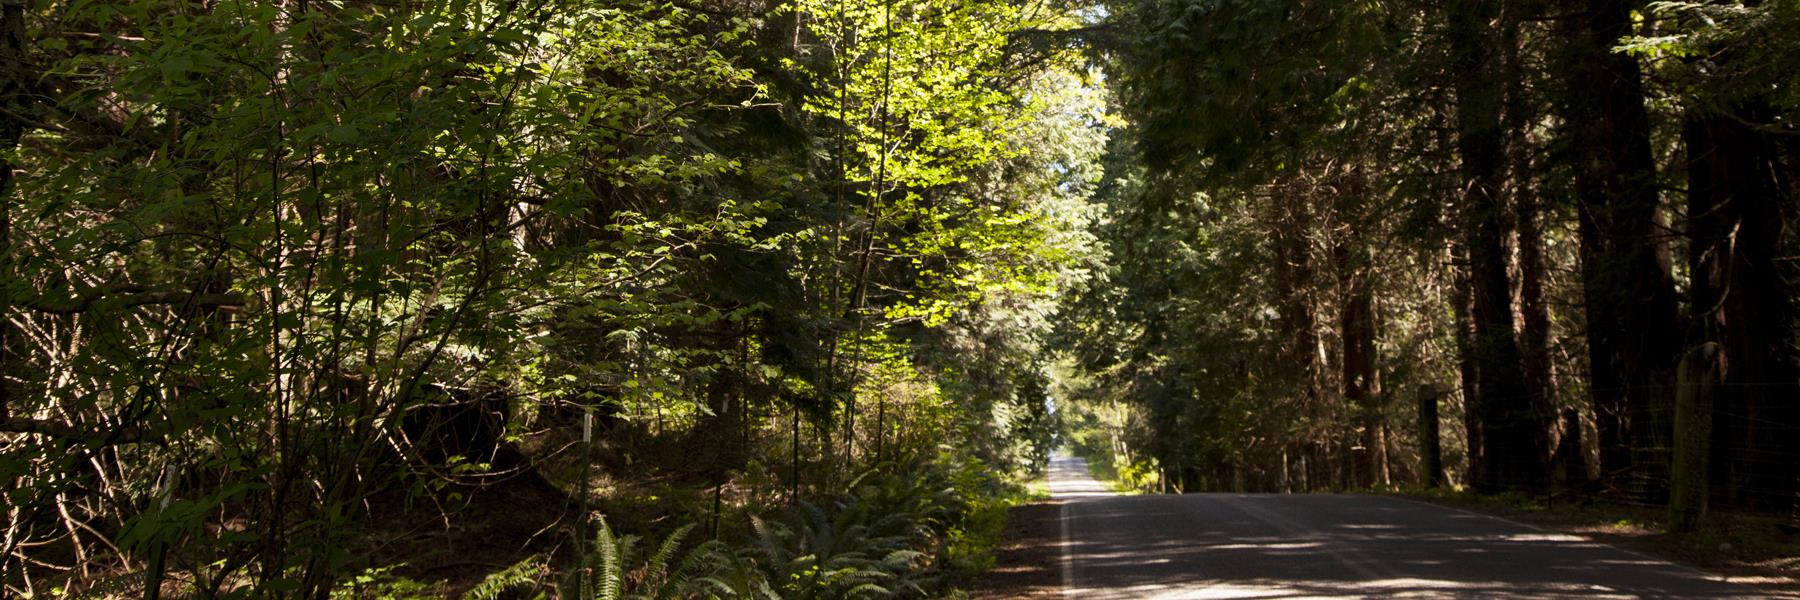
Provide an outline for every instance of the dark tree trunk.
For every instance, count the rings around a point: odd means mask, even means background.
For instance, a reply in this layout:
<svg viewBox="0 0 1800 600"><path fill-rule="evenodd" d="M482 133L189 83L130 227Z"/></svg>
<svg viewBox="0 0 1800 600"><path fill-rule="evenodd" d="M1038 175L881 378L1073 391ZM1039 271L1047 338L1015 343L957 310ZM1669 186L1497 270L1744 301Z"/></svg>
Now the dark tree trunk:
<svg viewBox="0 0 1800 600"><path fill-rule="evenodd" d="M1484 442L1481 409L1480 365L1475 360L1474 326L1471 306L1473 295L1465 256L1454 256L1453 261L1458 263L1453 276L1452 303L1456 329L1455 339L1458 361L1459 384L1463 399L1463 415L1468 463L1468 479L1472 481L1485 480L1487 463L1482 453Z"/></svg>
<svg viewBox="0 0 1800 600"><path fill-rule="evenodd" d="M1569 37L1563 119L1570 124L1571 154L1580 222L1583 287L1588 330L1592 397L1595 408L1602 474L1613 475L1630 468L1653 498L1661 496L1667 468L1673 372L1680 348L1678 308L1670 271L1668 250L1658 231L1659 198L1640 73L1635 59L1612 50L1631 30L1631 10L1640 3L1633 0L1589 0Z"/></svg>
<svg viewBox="0 0 1800 600"><path fill-rule="evenodd" d="M11 154L18 146L27 127L25 117L30 109L29 86L36 80L26 54L28 39L24 17L28 4L22 0L0 0L0 110L0 153ZM7 376L16 369L13 345L20 343L11 323L11 290L0 289L0 423L11 418L14 398L12 387ZM13 189L13 164L0 158L0 281L9 286L14 280L11 229L14 210Z"/></svg>
<svg viewBox="0 0 1800 600"><path fill-rule="evenodd" d="M1355 466L1354 486L1365 488L1374 485L1386 485L1387 462L1385 432L1379 399L1380 385L1376 363L1376 330L1373 294L1366 263L1366 252L1360 240L1353 239L1338 244L1334 251L1339 287L1339 320L1342 358L1341 362L1342 392L1345 402L1359 414L1358 425L1361 430L1361 451Z"/></svg>
<svg viewBox="0 0 1800 600"><path fill-rule="evenodd" d="M1518 232L1521 328L1520 337L1522 364L1526 385L1556 417L1557 425L1549 442L1552 473L1560 484L1578 486L1593 479L1581 439L1580 409L1565 406L1557 411L1557 395L1560 385L1552 355L1549 304L1545 297L1545 276L1548 266L1543 254L1544 243L1541 204L1535 194L1527 192L1518 196Z"/></svg>
<svg viewBox="0 0 1800 600"><path fill-rule="evenodd" d="M13 345L16 341L11 322L11 290L0 288L0 422L6 422L11 418L12 402L12 387L8 377L13 368ZM12 189L12 166L9 161L0 159L0 281L9 282L15 281L12 265L11 228L11 218L13 210ZM8 123L0 126L0 151L10 152L16 146L20 135L14 131L18 129L14 124Z"/></svg>
<svg viewBox="0 0 1800 600"><path fill-rule="evenodd" d="M1602 249L1597 228L1584 211L1579 224L1581 271L1583 282L1583 302L1586 319L1590 395L1595 417L1596 441L1599 454L1600 477L1607 478L1622 476L1632 468L1630 436L1630 412L1621 371L1614 367L1613 357L1620 354L1616 317L1608 303L1612 292L1598 286L1597 282L1605 280L1602 264L1607 253Z"/></svg>
<svg viewBox="0 0 1800 600"><path fill-rule="evenodd" d="M1779 164L1777 146L1770 136L1745 123L1768 119L1766 106L1748 106L1731 114L1697 111L1685 122L1683 134L1688 154L1688 234L1690 238L1691 297L1698 343L1715 342L1723 352L1724 372L1714 405L1713 452L1714 495L1722 505L1767 510L1785 510L1792 507L1796 484L1795 439L1800 433L1800 389L1792 351L1793 308L1790 289L1777 262L1785 237L1784 225L1791 199L1789 186Z"/></svg>
<svg viewBox="0 0 1800 600"><path fill-rule="evenodd" d="M1524 382L1520 354L1513 328L1511 294L1503 236L1505 212L1499 197L1503 143L1501 120L1502 86L1495 76L1495 40L1492 32L1500 13L1498 1L1453 2L1449 14L1455 75L1457 147L1462 174L1464 234L1469 253L1474 333L1473 347L1482 399L1478 402L1482 432L1481 460L1487 463L1474 483L1479 490L1538 489L1547 483L1548 469L1543 410Z"/></svg>
<svg viewBox="0 0 1800 600"><path fill-rule="evenodd" d="M1520 344L1526 385L1540 396L1551 398L1557 388L1557 380L1552 357L1549 304L1545 297L1545 278L1547 265L1543 255L1544 241L1540 210L1535 197L1521 196L1518 214L1518 253L1520 285L1519 306L1521 317Z"/></svg>
<svg viewBox="0 0 1800 600"><path fill-rule="evenodd" d="M27 115L31 114L33 102L30 87L37 81L36 70L28 60L27 47L30 42L24 16L31 4L24 0L0 0L0 155L11 155L18 147L28 127ZM15 352L23 341L13 327L11 301L16 278L14 267L15 253L11 229L15 212L13 163L0 158L0 424L14 417L14 402L18 397L8 377L20 369ZM0 585L10 583L14 577L9 568L14 562L12 556L20 540L14 539L0 548ZM13 493L19 480L15 477L0 479L0 497L17 498ZM32 515L38 514L42 509L41 501L32 510Z"/></svg>
<svg viewBox="0 0 1800 600"><path fill-rule="evenodd" d="M1550 308L1545 298L1547 262L1545 257L1544 208L1537 183L1538 163L1536 159L1541 150L1530 137L1533 123L1541 119L1541 112L1531 98L1531 75L1525 64L1525 49L1522 45L1520 20L1536 16L1542 8L1534 3L1515 1L1510 5L1501 31L1505 84L1504 128L1507 136L1508 166L1511 181L1510 196L1515 222L1518 278L1517 303L1522 374L1526 388L1546 408L1556 406L1558 385L1551 345ZM1551 442L1548 447L1561 448L1558 442ZM1553 452L1551 458L1558 459L1558 453Z"/></svg>

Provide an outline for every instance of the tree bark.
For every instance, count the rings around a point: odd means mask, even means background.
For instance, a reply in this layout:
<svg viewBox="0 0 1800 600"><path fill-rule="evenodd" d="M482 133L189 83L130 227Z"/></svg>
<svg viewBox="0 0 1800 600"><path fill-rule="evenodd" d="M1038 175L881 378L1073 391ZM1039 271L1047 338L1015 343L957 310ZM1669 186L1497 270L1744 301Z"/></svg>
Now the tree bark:
<svg viewBox="0 0 1800 600"><path fill-rule="evenodd" d="M1338 243L1334 251L1339 287L1339 319L1341 350L1341 389L1346 403L1356 411L1362 449L1355 466L1354 485L1365 488L1389 483L1383 475L1387 472L1386 442L1379 399L1380 383L1376 366L1376 339L1374 300L1369 278L1366 256L1361 240L1353 239Z"/></svg>
<svg viewBox="0 0 1800 600"><path fill-rule="evenodd" d="M1654 500L1667 472L1673 371L1680 349L1678 311L1666 245L1658 233L1659 198L1640 71L1634 58L1612 50L1632 29L1631 12L1640 2L1633 0L1588 0L1569 37L1563 117L1570 126L1573 168L1580 223L1583 288L1589 338L1592 399L1595 409L1603 475L1632 470Z"/></svg>
<svg viewBox="0 0 1800 600"><path fill-rule="evenodd" d="M1517 303L1522 374L1526 388L1546 410L1554 412L1559 386L1552 350L1550 307L1546 298L1547 260L1543 252L1546 244L1544 200L1537 185L1538 157L1542 149L1534 144L1529 133L1541 114L1532 101L1518 19L1534 16L1541 12L1539 6L1516 2L1509 8L1517 17L1507 18L1501 33L1506 91L1504 121L1511 184L1509 188L1516 235ZM1561 436L1552 435L1548 447L1558 449L1549 456L1553 463L1560 464L1571 457L1562 456Z"/></svg>
<svg viewBox="0 0 1800 600"><path fill-rule="evenodd" d="M1292 383L1304 412L1301 417L1308 428L1317 424L1324 409L1316 371L1323 369L1316 360L1319 341L1316 322L1308 289L1315 277L1309 235L1315 218L1304 196L1290 183L1285 181L1273 186L1275 217L1268 227L1274 247L1275 268L1272 279L1277 303L1278 339L1282 346L1280 365L1291 370L1279 375ZM1325 467L1329 461L1322 460L1328 451L1322 441L1325 437L1321 432L1308 430L1300 435L1303 455L1312 454L1314 468ZM1330 479L1309 471L1306 478L1309 491L1320 489L1322 483Z"/></svg>
<svg viewBox="0 0 1800 600"><path fill-rule="evenodd" d="M1457 146L1464 189L1462 209L1464 236L1468 251L1472 298L1473 346L1481 397L1479 406L1482 434L1480 459L1487 465L1477 471L1476 488L1485 491L1540 488L1546 483L1548 472L1544 442L1546 427L1538 400L1525 385L1519 350L1513 328L1510 285L1503 242L1503 208L1500 196L1502 150L1501 103L1503 89L1495 77L1494 26L1500 15L1499 2L1487 0L1452 3L1449 15L1456 97Z"/></svg>
<svg viewBox="0 0 1800 600"><path fill-rule="evenodd" d="M1463 417L1468 465L1467 479L1471 481L1485 480L1487 464L1483 454L1484 442L1481 405L1480 367L1475 358L1474 326L1471 306L1473 299L1471 279L1468 271L1466 254L1459 256L1453 252L1452 261L1456 264L1452 278L1452 308L1455 327L1455 342L1460 388L1463 400Z"/></svg>
<svg viewBox="0 0 1800 600"><path fill-rule="evenodd" d="M16 150L27 128L24 115L28 114L31 95L27 91L35 78L26 53L28 38L24 17L27 3L22 0L0 0L0 110L0 153L9 154ZM13 173L15 166L8 160L0 159L0 422L12 418L14 394L8 375L16 369L14 351L18 340L11 321L13 295L19 291L11 287L18 282L14 272L11 230L15 202L13 198Z"/></svg>
<svg viewBox="0 0 1800 600"><path fill-rule="evenodd" d="M24 0L0 0L0 110L0 152L10 155L18 146L27 128L23 115L28 114L31 96L28 92L29 86L36 78L25 51L29 42L24 16L28 5ZM11 235L12 220L15 209L13 172L15 167L9 160L0 159L0 424L13 418L15 394L9 376L18 369L15 346L21 342L12 324L11 316L14 310L11 302L17 283L13 259L15 252ZM0 586L13 579L9 568L15 561L10 559L20 540L13 537L0 547ZM14 497L17 479L0 479L0 497Z"/></svg>
<svg viewBox="0 0 1800 600"><path fill-rule="evenodd" d="M1688 233L1690 240L1691 297L1698 343L1717 343L1723 355L1724 373L1714 408L1712 467L1715 497L1724 505L1769 510L1790 509L1796 492L1795 439L1800 433L1800 384L1792 350L1794 313L1790 290L1778 261L1786 234L1784 226L1793 196L1778 162L1778 148L1771 136L1745 123L1767 118L1768 108L1751 104L1729 114L1699 109L1688 117L1683 133L1688 155Z"/></svg>

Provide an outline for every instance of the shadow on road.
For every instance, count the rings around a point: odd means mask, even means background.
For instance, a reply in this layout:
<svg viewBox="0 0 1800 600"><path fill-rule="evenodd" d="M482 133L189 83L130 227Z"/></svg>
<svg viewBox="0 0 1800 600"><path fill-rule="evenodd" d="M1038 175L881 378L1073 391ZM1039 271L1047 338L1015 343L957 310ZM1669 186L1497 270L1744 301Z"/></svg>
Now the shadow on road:
<svg viewBox="0 0 1800 600"><path fill-rule="evenodd" d="M1218 494L1115 496L1094 480L1078 458L1053 460L1051 488L1062 504L1064 581L1070 598L1657 598L1744 598L1781 596L1720 581L1716 576L1572 536L1439 506L1379 496Z"/></svg>

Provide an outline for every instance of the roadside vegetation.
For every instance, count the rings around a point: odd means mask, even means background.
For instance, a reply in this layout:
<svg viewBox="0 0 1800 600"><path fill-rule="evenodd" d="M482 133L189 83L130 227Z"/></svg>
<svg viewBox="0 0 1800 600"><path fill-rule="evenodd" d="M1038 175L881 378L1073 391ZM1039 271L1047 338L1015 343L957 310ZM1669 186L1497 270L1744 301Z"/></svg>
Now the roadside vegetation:
<svg viewBox="0 0 1800 600"><path fill-rule="evenodd" d="M894 467L889 473L852 482L849 493L821 504L808 500L766 515L748 515L749 527L736 531L717 531L718 523L685 522L659 537L617 532L603 517L595 521L593 538L574 548L572 564L550 555L534 555L482 579L460 597L472 600L545 596L610 600L634 598L702 598L829 599L943 596L990 567L1008 508L1021 502L1021 492L968 461L958 465L928 460ZM333 593L348 597L407 597L420 591L434 595L448 592L379 570L357 577Z"/></svg>
<svg viewBox="0 0 1800 600"><path fill-rule="evenodd" d="M569 1L202 2L0 2L0 466L0 597L693 597L848 598L944 595L989 563L1005 506L1043 463L1054 427L1046 401L1048 339L1066 289L1088 276L1097 242L1088 234L1105 95L1063 30L1082 24L1068 5L1010 2L753 0L703 3Z"/></svg>

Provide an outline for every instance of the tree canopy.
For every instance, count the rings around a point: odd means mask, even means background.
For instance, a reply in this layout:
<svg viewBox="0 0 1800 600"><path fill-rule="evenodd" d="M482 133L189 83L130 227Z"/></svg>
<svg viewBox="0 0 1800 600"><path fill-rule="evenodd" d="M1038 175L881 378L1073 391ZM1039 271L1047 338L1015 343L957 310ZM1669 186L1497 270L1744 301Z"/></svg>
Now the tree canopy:
<svg viewBox="0 0 1800 600"><path fill-rule="evenodd" d="M1697 528L1706 508L1791 513L1800 490L1800 390L1794 297L1800 3L1780 2L1100 0L336 1L0 0L0 540L0 596L345 597L464 594L485 599L528 588L562 597L917 597L943 593L985 565L1004 512L1056 446L1068 445L1129 486L1169 491L1306 491L1464 486L1483 492L1565 492L1670 507L1672 528Z"/></svg>

